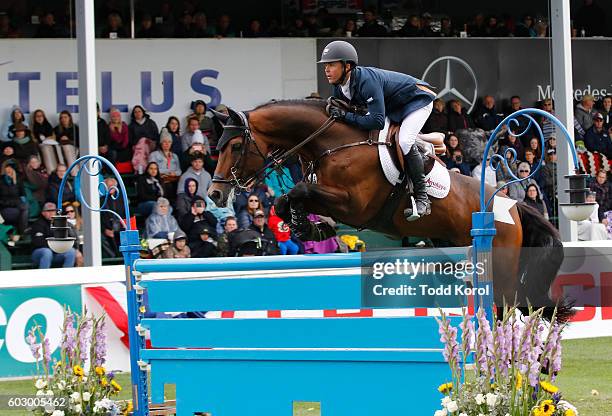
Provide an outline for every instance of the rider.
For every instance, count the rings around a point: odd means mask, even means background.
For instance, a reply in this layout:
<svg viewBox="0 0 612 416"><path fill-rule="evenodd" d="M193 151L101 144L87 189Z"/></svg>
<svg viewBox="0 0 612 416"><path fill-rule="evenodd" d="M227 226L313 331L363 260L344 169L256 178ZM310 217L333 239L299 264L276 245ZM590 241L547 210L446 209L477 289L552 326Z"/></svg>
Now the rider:
<svg viewBox="0 0 612 416"><path fill-rule="evenodd" d="M334 107L330 108L330 115L365 130L383 130L386 116L393 122L402 124L399 131L399 143L404 155L404 166L413 183L417 213L411 207L403 211L409 222L430 213L430 203L426 190L423 160L418 150L414 145L417 136L431 113L435 94L426 82L405 74L372 67L358 66L358 55L356 49L346 41L333 41L324 48L320 60L316 63L323 63L328 82L333 85L333 96L359 107L367 107L367 113L362 115Z"/></svg>

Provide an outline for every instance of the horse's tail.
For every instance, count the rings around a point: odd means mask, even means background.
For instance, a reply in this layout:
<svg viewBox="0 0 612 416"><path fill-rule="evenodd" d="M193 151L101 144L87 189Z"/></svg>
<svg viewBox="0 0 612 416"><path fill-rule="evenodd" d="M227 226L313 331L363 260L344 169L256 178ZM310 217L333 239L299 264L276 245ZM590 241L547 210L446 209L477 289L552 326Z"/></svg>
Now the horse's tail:
<svg viewBox="0 0 612 416"><path fill-rule="evenodd" d="M523 303L526 299L532 305L536 307L552 304L548 292L564 259L563 246L559 233L550 222L543 217L538 211L522 202L518 202L517 207L522 226L523 238L520 260L519 276L521 276L525 299L520 299ZM564 299L559 299L556 305L556 317L561 323L567 320L573 315L571 305ZM551 320L555 308L551 306L545 306L543 316Z"/></svg>

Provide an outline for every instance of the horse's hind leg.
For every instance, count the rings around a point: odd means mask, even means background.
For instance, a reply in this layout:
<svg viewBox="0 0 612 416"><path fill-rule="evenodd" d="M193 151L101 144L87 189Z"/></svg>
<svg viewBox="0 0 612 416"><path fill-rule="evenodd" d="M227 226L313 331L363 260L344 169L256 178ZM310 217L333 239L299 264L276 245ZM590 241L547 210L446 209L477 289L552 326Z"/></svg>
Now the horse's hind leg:
<svg viewBox="0 0 612 416"><path fill-rule="evenodd" d="M277 203L277 214L288 224L292 231L301 239L312 241L321 241L326 239L335 235L334 229L326 223L314 223L309 221L307 217L308 213L314 213L324 215L337 215L337 209L348 211L348 193L343 190L329 186L323 185L318 185L301 182L297 184L289 193L286 198L282 198ZM327 207L332 205L335 209L333 214Z"/></svg>

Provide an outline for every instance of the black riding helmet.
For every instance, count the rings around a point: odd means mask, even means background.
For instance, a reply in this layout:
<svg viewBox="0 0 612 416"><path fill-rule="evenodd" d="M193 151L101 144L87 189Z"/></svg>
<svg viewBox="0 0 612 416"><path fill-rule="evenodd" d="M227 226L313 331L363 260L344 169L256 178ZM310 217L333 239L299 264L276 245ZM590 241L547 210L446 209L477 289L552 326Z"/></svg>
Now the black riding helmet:
<svg viewBox="0 0 612 416"><path fill-rule="evenodd" d="M345 41L333 41L323 49L320 60L316 63L327 63L336 62L351 63L351 69L358 65L358 55L354 46ZM346 77L346 72L343 67L343 75L339 82L341 84L343 83Z"/></svg>

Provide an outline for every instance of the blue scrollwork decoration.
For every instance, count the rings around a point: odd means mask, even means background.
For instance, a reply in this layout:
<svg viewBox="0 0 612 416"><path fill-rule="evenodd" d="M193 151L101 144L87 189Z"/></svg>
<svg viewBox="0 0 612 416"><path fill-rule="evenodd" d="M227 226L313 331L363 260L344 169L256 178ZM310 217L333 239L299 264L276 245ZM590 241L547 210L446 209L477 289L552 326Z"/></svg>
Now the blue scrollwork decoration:
<svg viewBox="0 0 612 416"><path fill-rule="evenodd" d="M509 164L517 160L517 154L515 149L510 147L502 154L497 153L490 156L490 166L497 171L503 166L512 180L508 181L506 184L495 191L488 200L486 200L485 187L485 180L487 159L486 155L489 155L491 148L504 128L514 137L520 137L535 129L539 137L540 145L541 150L545 149L545 142L543 133L541 127L533 116L540 116L549 120L557 127L561 134L565 139L570 148L573 159L575 172L579 172L579 166L578 157L571 137L565 126L553 115L545 111L533 108L525 108L517 111L509 115L501 121L491 135L486 145L482 165L480 189L480 211L485 212L498 192L512 184L530 179L540 170L544 157L540 157L537 164L526 178L519 178L512 171ZM513 132L514 128L521 126L518 117L523 117L528 120L528 124L523 131L517 132ZM511 157L508 161L507 153L511 153Z"/></svg>
<svg viewBox="0 0 612 416"><path fill-rule="evenodd" d="M62 180L59 190L57 203L58 213L61 209L64 186L74 168L78 168L76 179L77 182L81 182L81 176L84 171L87 176L104 178L102 172L104 167L108 168L113 174L116 180L118 185L108 186L103 180L99 180L98 189L98 193L100 197L100 207L96 208L92 207L91 202L86 200L82 193L82 189L80 186L75 189L77 198L81 204L92 211L109 213L118 218L126 230L132 230L129 218L130 218L129 203L125 186L120 174L112 163L101 156L87 155L80 158L73 162L67 170L67 173ZM107 208L108 200L116 200L121 196L123 197L124 211L127 218L122 218L119 214L112 210Z"/></svg>

